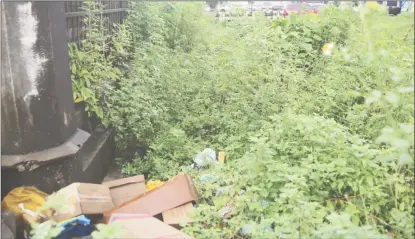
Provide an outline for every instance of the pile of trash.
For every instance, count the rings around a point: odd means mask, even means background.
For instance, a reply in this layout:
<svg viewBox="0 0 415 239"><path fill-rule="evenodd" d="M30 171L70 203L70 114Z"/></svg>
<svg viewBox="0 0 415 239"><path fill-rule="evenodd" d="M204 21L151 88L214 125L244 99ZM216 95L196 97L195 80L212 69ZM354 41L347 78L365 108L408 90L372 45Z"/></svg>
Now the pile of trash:
<svg viewBox="0 0 415 239"><path fill-rule="evenodd" d="M80 238L92 238L91 234L95 231L97 224L111 224L116 222L121 225L127 233L123 238L192 238L180 231L181 225L192 222L191 214L198 201L198 193L192 180L187 174L178 174L166 182L158 181L146 181L143 175L119 179L98 184L84 183L73 183L61 189L50 196L34 187L21 187L13 189L2 201L2 229L3 235L14 239L18 238L33 239L33 235L30 234L34 225L38 226L44 224L53 222L54 228L61 228L60 233L53 238L59 239ZM215 152L211 149L203 152L195 158L195 168L205 168L206 162L217 163ZM42 210L43 206L53 200L55 204L64 203L64 207L71 208L71 210L55 210L49 205L48 209ZM225 155L221 152L219 162L223 163Z"/></svg>
<svg viewBox="0 0 415 239"><path fill-rule="evenodd" d="M120 179L99 184L81 183L73 183L55 193L66 196L65 202L74 209L63 213L54 211L38 212L42 205L47 202L49 195L33 187L20 187L13 190L2 200L2 232L7 232L8 238L23 238L17 234L19 225L23 224L24 238L30 239L31 226L36 223L40 224L52 220L57 223L54 226L64 228L56 238L63 239L76 238L91 238L91 234L95 229L94 225L100 223L109 224L119 221L128 232L125 238L192 238L178 230L183 222L188 224L191 220L189 215L198 199L196 188L188 175L180 174L166 182L156 181L150 181L146 184L143 175Z"/></svg>

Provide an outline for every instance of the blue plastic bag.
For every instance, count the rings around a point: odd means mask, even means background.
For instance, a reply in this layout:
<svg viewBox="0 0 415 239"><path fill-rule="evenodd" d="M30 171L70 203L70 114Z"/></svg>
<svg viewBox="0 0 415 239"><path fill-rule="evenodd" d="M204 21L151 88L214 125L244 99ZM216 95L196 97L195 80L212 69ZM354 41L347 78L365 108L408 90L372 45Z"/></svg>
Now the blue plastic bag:
<svg viewBox="0 0 415 239"><path fill-rule="evenodd" d="M57 227L62 227L65 229L55 238L58 239L70 239L74 237L83 237L91 235L93 231L93 228L91 224L90 225L90 220L83 215L58 223Z"/></svg>

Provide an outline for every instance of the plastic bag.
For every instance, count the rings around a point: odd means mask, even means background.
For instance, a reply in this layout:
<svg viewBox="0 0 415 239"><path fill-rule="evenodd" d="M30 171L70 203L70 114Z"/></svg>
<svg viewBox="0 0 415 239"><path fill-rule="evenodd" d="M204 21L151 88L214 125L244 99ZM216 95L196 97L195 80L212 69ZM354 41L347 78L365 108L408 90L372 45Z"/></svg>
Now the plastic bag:
<svg viewBox="0 0 415 239"><path fill-rule="evenodd" d="M8 210L12 212L17 216L21 216L25 212L22 208L35 212L41 206L46 202L46 197L49 195L33 187L18 187L9 192L3 200L2 203L2 208Z"/></svg>
<svg viewBox="0 0 415 239"><path fill-rule="evenodd" d="M208 182L206 181L212 182L216 179L215 178L213 175L209 174L204 174L200 176L199 179L200 182Z"/></svg>
<svg viewBox="0 0 415 239"><path fill-rule="evenodd" d="M58 239L70 239L76 237L82 237L91 235L93 228L90 223L90 220L83 215L80 216L72 218L62 221L57 224L57 227L62 227L65 229L55 238Z"/></svg>
<svg viewBox="0 0 415 239"><path fill-rule="evenodd" d="M208 165L214 165L218 164L218 162L216 158L216 152L212 149L208 148L202 151L203 152L198 153L194 159L194 160L196 167L200 169L205 167Z"/></svg>

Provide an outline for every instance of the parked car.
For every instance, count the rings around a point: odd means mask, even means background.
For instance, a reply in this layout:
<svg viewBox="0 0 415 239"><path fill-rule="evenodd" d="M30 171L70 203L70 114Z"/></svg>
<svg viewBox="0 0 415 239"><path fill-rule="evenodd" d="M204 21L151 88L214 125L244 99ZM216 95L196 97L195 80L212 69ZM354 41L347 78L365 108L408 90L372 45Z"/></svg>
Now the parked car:
<svg viewBox="0 0 415 239"><path fill-rule="evenodd" d="M252 5L252 10L253 12L260 11L261 11L263 2L258 1L254 1Z"/></svg>
<svg viewBox="0 0 415 239"><path fill-rule="evenodd" d="M231 10L231 15L242 16L244 14L246 14L249 9L249 3L246 1L231 1L229 2Z"/></svg>
<svg viewBox="0 0 415 239"><path fill-rule="evenodd" d="M256 1L249 1L247 7L247 14L248 16L252 16L254 12L256 12L261 11L262 7L262 2Z"/></svg>
<svg viewBox="0 0 415 239"><path fill-rule="evenodd" d="M204 9L205 12L211 12L211 10L212 10L208 4L205 4Z"/></svg>
<svg viewBox="0 0 415 239"><path fill-rule="evenodd" d="M286 6L287 5L291 3L284 1L273 1L272 4L272 8L273 16L278 16L282 15L283 11Z"/></svg>
<svg viewBox="0 0 415 239"><path fill-rule="evenodd" d="M311 4L311 6L314 10L315 13L318 13L319 12L326 7L326 5L321 3L314 3L316 4Z"/></svg>
<svg viewBox="0 0 415 239"><path fill-rule="evenodd" d="M219 17L228 17L230 13L231 8L229 4L226 2L221 2L217 5L216 10L216 16Z"/></svg>
<svg viewBox="0 0 415 239"><path fill-rule="evenodd" d="M232 1L229 3L232 9L245 9L245 10L249 7L249 3L246 1Z"/></svg>
<svg viewBox="0 0 415 239"><path fill-rule="evenodd" d="M277 1L279 2L272 2L272 8L274 11L279 10L283 10L285 6L289 4L289 2Z"/></svg>
<svg viewBox="0 0 415 239"><path fill-rule="evenodd" d="M313 6L307 3L290 3L284 8L283 13L282 15L285 17L290 15L291 14L296 14L298 15L308 13L318 13L319 9L318 11L317 9L312 7Z"/></svg>
<svg viewBox="0 0 415 239"><path fill-rule="evenodd" d="M261 10L264 14L266 16L271 16L273 15L272 6L272 2L263 2L262 5Z"/></svg>
<svg viewBox="0 0 415 239"><path fill-rule="evenodd" d="M387 1L386 7L387 5L388 9L388 13L391 15L394 15L395 16L401 13L401 7L398 5L398 1Z"/></svg>

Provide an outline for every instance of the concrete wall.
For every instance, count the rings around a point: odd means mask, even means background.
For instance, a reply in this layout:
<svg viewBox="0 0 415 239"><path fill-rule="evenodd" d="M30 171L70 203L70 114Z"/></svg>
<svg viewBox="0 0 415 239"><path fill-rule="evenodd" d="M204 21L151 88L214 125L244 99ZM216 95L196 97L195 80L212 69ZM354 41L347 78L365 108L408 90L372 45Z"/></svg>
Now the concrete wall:
<svg viewBox="0 0 415 239"><path fill-rule="evenodd" d="M2 40L1 69L2 105L1 138L2 155L24 154L46 149L60 145L71 137L76 132L76 126L72 117L74 113L74 106L72 96L72 89L69 70L69 62L65 27L66 25L64 14L64 2L2 2L2 21L1 36Z"/></svg>
<svg viewBox="0 0 415 239"><path fill-rule="evenodd" d="M1 170L2 184L2 198L12 189L21 186L34 186L47 193L51 193L73 182L79 182L100 183L106 175L110 162L114 159L114 152L115 146L112 135L112 130L97 127L98 122L87 117L83 107L75 109L73 100L72 83L70 78L68 49L66 31L65 2L61 1L26 2L10 2L1 2L2 11L1 15L2 21L1 36L2 40L1 67L2 105L1 132L2 166Z"/></svg>

